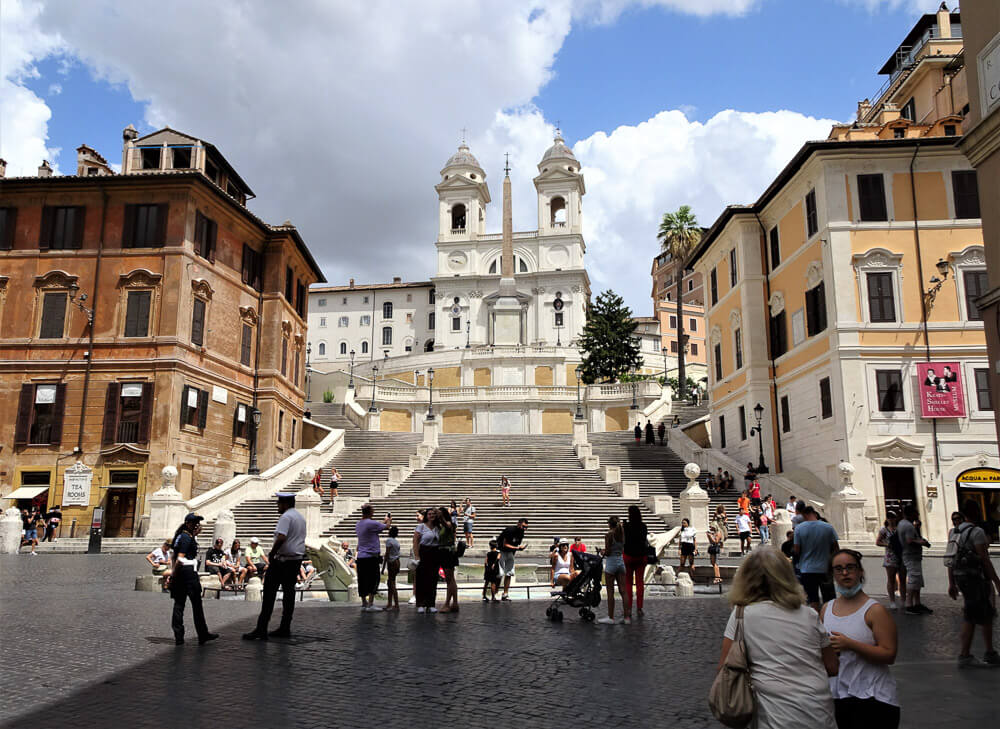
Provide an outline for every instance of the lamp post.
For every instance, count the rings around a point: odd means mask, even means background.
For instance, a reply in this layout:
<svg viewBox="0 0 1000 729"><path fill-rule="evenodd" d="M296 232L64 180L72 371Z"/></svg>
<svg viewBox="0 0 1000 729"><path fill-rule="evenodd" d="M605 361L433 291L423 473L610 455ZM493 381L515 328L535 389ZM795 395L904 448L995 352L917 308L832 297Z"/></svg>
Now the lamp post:
<svg viewBox="0 0 1000 729"><path fill-rule="evenodd" d="M470 348L470 322L467 318L466 325L467 340L466 343L465 348L468 349Z"/></svg>
<svg viewBox="0 0 1000 729"><path fill-rule="evenodd" d="M577 398L575 419L579 420L583 420L583 414L581 406L581 401L580 380L582 371L580 366L575 367L576 383L576 400Z"/></svg>
<svg viewBox="0 0 1000 729"><path fill-rule="evenodd" d="M933 286L925 292L926 302L927 309L932 306L938 293L943 285L944 281L948 278L949 269L949 265L944 259L941 259L935 264L940 277L933 275L929 281Z"/></svg>
<svg viewBox="0 0 1000 729"><path fill-rule="evenodd" d="M370 405L368 412L372 413L376 413L377 409L374 404L376 399L377 377L379 368L376 363L373 367L372 393Z"/></svg>
<svg viewBox="0 0 1000 729"><path fill-rule="evenodd" d="M426 420L430 421L434 421L433 406L433 387L434 371L433 367L429 367L427 371L429 394L429 405Z"/></svg>
<svg viewBox="0 0 1000 729"><path fill-rule="evenodd" d="M664 384L666 384L667 372L667 363L668 351L667 347L662 347L661 351L663 356L664 364Z"/></svg>
<svg viewBox="0 0 1000 729"><path fill-rule="evenodd" d="M753 409L753 411L756 421L756 425L750 428L750 437L757 435L759 444L759 461L756 472L766 474L770 472L765 462L764 457L762 434L762 418L764 407L758 402Z"/></svg>
<svg viewBox="0 0 1000 729"><path fill-rule="evenodd" d="M311 402L311 372L310 368L311 346L311 342L307 342L306 357L306 366L305 370L306 382L306 401Z"/></svg>
<svg viewBox="0 0 1000 729"><path fill-rule="evenodd" d="M348 387L353 390L355 386L353 378L353 370L355 354L355 350L352 349L350 352L350 377Z"/></svg>
<svg viewBox="0 0 1000 729"><path fill-rule="evenodd" d="M257 459L257 437L261 419L261 411L255 407L251 411L251 422L253 430L250 446L250 460L248 470L248 475L259 475L260 471Z"/></svg>
<svg viewBox="0 0 1000 729"><path fill-rule="evenodd" d="M634 410L638 410L637 395L637 379L636 370L633 366L632 371L632 380L631 384L632 390L632 401L630 409Z"/></svg>
<svg viewBox="0 0 1000 729"><path fill-rule="evenodd" d="M557 332L557 341L556 345L557 347L561 347L561 331L562 325L556 325L555 328Z"/></svg>

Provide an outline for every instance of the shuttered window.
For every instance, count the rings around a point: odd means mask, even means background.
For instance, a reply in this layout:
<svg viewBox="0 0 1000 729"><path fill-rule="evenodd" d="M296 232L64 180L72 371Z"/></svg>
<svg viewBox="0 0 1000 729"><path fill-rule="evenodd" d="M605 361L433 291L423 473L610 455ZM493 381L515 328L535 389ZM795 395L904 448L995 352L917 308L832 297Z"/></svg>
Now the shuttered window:
<svg viewBox="0 0 1000 729"><path fill-rule="evenodd" d="M772 354L772 358L776 359L786 353L788 348L786 317L785 312L784 311L770 317L770 327Z"/></svg>
<svg viewBox="0 0 1000 729"><path fill-rule="evenodd" d="M253 330L250 325L244 324L242 327L241 352L240 359L241 364L250 367L252 355L252 338Z"/></svg>
<svg viewBox="0 0 1000 729"><path fill-rule="evenodd" d="M199 298L193 298L193 308L191 338L192 343L198 346L204 346L204 337L205 323L206 305L205 301Z"/></svg>
<svg viewBox="0 0 1000 729"><path fill-rule="evenodd" d="M735 247L729 251L730 285L731 287L735 287L738 282L737 253Z"/></svg>
<svg viewBox="0 0 1000 729"><path fill-rule="evenodd" d="M300 370L300 359L301 357L300 352L296 350L294 359L293 383L297 388L299 384Z"/></svg>
<svg viewBox="0 0 1000 729"><path fill-rule="evenodd" d="M724 416L719 416L719 432L720 448L724 449L727 447L726 438L726 431L725 420Z"/></svg>
<svg viewBox="0 0 1000 729"><path fill-rule="evenodd" d="M122 248L135 248L160 247L164 246L166 237L166 227L169 209L168 204L134 204L125 206L122 240Z"/></svg>
<svg viewBox="0 0 1000 729"><path fill-rule="evenodd" d="M13 244L17 214L17 208L9 207L0 207L0 250L12 250Z"/></svg>
<svg viewBox="0 0 1000 729"><path fill-rule="evenodd" d="M985 294L988 289L988 285L987 274L985 270L972 270L963 272L964 293L966 308L966 318L970 321L979 321L983 320L982 313L978 308L976 304L976 300Z"/></svg>
<svg viewBox="0 0 1000 729"><path fill-rule="evenodd" d="M150 438L153 404L154 384L149 382L113 382L108 385L106 393L104 420L102 430L102 445L118 443L148 443Z"/></svg>
<svg viewBox="0 0 1000 729"><path fill-rule="evenodd" d="M866 275L869 310L869 321L876 323L896 322L892 272L874 272Z"/></svg>
<svg viewBox="0 0 1000 729"><path fill-rule="evenodd" d="M67 302L68 294L61 292L43 294L42 312L39 338L48 339L56 339L64 337Z"/></svg>
<svg viewBox="0 0 1000 729"><path fill-rule="evenodd" d="M974 372L976 393L978 409L981 411L993 411L992 396L989 380L988 369L975 369Z"/></svg>
<svg viewBox="0 0 1000 729"><path fill-rule="evenodd" d="M905 411L902 387L902 376L900 370L876 370L876 380L878 403L878 409L884 412Z"/></svg>
<svg viewBox="0 0 1000 729"><path fill-rule="evenodd" d="M770 270L772 271L779 266L781 262L780 243L780 236L778 227L776 226L770 230L769 237L770 259Z"/></svg>
<svg viewBox="0 0 1000 729"><path fill-rule="evenodd" d="M249 427L250 410L249 406L243 403L238 403L234 411L233 426L233 438L248 439Z"/></svg>
<svg viewBox="0 0 1000 729"><path fill-rule="evenodd" d="M782 396L780 400L780 405L782 425L782 432L788 433L791 430L789 396Z"/></svg>
<svg viewBox="0 0 1000 729"><path fill-rule="evenodd" d="M981 217L977 178L975 170L953 171L952 178L955 215L956 219L972 219Z"/></svg>
<svg viewBox="0 0 1000 729"><path fill-rule="evenodd" d="M713 349L715 376L717 382L722 380L723 376L723 373L721 357L721 344L715 344ZM677 342L672 340L672 351L676 351Z"/></svg>
<svg viewBox="0 0 1000 729"><path fill-rule="evenodd" d="M821 281L817 286L810 290L806 291L806 315L808 336L812 336L827 329L827 315L825 297L825 285Z"/></svg>
<svg viewBox="0 0 1000 729"><path fill-rule="evenodd" d="M242 264L242 281L260 293L262 289L263 255L245 243L243 247Z"/></svg>
<svg viewBox="0 0 1000 729"><path fill-rule="evenodd" d="M209 395L208 391L203 391L191 386L185 386L182 390L181 411L181 424L203 429L206 427Z"/></svg>
<svg viewBox="0 0 1000 729"><path fill-rule="evenodd" d="M151 295L151 291L129 291L127 297L127 301L124 333L124 337L147 337L149 332L149 322Z"/></svg>
<svg viewBox="0 0 1000 729"><path fill-rule="evenodd" d="M815 189L810 191L805 198L807 229L807 238L815 235L818 231L818 214Z"/></svg>
<svg viewBox="0 0 1000 729"><path fill-rule="evenodd" d="M301 281L297 281L296 286L296 295L295 308L300 317L305 317L306 313L306 289L304 285Z"/></svg>
<svg viewBox="0 0 1000 729"><path fill-rule="evenodd" d="M392 327L383 327L382 332L382 346L388 346L392 345Z"/></svg>
<svg viewBox="0 0 1000 729"><path fill-rule="evenodd" d="M215 262L215 255L217 232L217 225L215 221L198 211L196 213L194 242L196 254L212 262Z"/></svg>
<svg viewBox="0 0 1000 729"><path fill-rule="evenodd" d="M60 445L62 438L62 429L65 413L66 385L62 383L50 384L23 384L20 390L17 415L15 423L14 446L36 445Z"/></svg>
<svg viewBox="0 0 1000 729"><path fill-rule="evenodd" d="M883 174L865 174L857 176L860 216L860 221L888 221Z"/></svg>
<svg viewBox="0 0 1000 729"><path fill-rule="evenodd" d="M284 296L285 298L291 305L293 302L294 273L291 267L286 267Z"/></svg>
<svg viewBox="0 0 1000 729"><path fill-rule="evenodd" d="M714 307L718 302L718 290L717 269L713 268L710 274L710 283L711 303Z"/></svg>
<svg viewBox="0 0 1000 729"><path fill-rule="evenodd" d="M43 206L39 245L40 249L81 249L84 226L86 208L82 206Z"/></svg>
<svg viewBox="0 0 1000 729"><path fill-rule="evenodd" d="M746 414L745 407L741 405L738 409L739 419L740 435L740 439L743 441L747 440Z"/></svg>
<svg viewBox="0 0 1000 729"><path fill-rule="evenodd" d="M822 378L819 382L821 405L821 415L822 419L827 419L833 416L833 412L831 386L829 378Z"/></svg>
<svg viewBox="0 0 1000 729"><path fill-rule="evenodd" d="M734 347L735 365L737 370L742 369L743 365L743 359L742 338L740 329L736 329L734 333Z"/></svg>

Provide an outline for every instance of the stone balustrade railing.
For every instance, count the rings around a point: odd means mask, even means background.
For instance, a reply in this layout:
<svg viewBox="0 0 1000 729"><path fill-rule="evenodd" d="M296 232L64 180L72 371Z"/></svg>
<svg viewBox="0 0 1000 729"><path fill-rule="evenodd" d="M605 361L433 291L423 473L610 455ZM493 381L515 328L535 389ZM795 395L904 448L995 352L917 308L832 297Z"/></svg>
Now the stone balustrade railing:
<svg viewBox="0 0 1000 729"><path fill-rule="evenodd" d="M510 400L568 402L575 402L577 397L577 386L501 385L487 386L467 386L434 388L433 395L435 402L486 402ZM377 404L396 403L427 403L429 395L427 386L385 385L379 383L375 388L375 399ZM593 385L580 387L581 402L598 401L630 400L632 396L632 385ZM669 411L669 389L661 389L657 382L638 383L637 394L648 406L651 397L657 403L656 414L660 415L664 402ZM348 411L353 407L358 409L357 418L363 417L363 411L354 400L366 401L372 398L372 385L358 383L360 388L356 394L349 391L345 401ZM647 416L654 414L646 411Z"/></svg>

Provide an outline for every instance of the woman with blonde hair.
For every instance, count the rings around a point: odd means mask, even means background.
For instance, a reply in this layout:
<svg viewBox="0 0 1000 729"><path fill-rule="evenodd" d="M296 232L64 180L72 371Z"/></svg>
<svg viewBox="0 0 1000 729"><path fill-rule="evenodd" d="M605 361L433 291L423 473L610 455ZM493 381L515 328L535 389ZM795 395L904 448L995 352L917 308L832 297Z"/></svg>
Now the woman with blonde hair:
<svg viewBox="0 0 1000 729"><path fill-rule="evenodd" d="M783 729L800 726L815 729L835 729L834 708L828 677L838 673L838 659L829 637L816 612L805 604L805 597L789 562L778 549L763 545L746 556L735 576L729 598L734 608L726 628L718 668L722 667L735 637L739 620L743 622L743 636L755 698L755 728L760 729Z"/></svg>

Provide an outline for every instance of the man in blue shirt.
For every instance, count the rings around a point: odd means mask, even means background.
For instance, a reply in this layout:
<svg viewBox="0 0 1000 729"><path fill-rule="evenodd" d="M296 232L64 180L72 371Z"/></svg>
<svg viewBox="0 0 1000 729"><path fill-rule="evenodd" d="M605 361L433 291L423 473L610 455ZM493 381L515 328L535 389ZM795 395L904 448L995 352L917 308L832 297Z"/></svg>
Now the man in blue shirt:
<svg viewBox="0 0 1000 729"><path fill-rule="evenodd" d="M801 583L806 593L808 605L818 611L820 604L820 586L828 581L831 554L839 549L838 536L834 528L827 522L821 520L813 507L807 505L802 512L804 520L794 528L794 552L797 557Z"/></svg>

